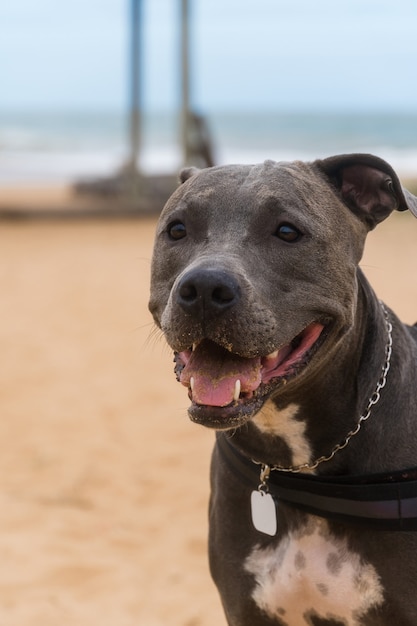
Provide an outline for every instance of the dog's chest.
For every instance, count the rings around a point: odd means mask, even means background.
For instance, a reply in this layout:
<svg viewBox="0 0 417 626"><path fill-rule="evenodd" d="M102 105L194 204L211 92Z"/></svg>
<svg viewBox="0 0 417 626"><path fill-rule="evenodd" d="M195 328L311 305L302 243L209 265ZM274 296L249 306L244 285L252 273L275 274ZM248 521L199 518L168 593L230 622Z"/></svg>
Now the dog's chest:
<svg viewBox="0 0 417 626"><path fill-rule="evenodd" d="M383 603L383 590L377 572L371 564L367 563L357 554L350 550L345 539L337 538L330 533L326 522L312 517L303 529L299 529L286 535L276 546L265 548L256 547L245 561L245 569L254 576L255 584L252 596L259 608L272 617L279 618L280 623L290 626L302 626L313 624L312 618L319 617L341 623L347 626L360 626L362 617L370 609Z"/></svg>

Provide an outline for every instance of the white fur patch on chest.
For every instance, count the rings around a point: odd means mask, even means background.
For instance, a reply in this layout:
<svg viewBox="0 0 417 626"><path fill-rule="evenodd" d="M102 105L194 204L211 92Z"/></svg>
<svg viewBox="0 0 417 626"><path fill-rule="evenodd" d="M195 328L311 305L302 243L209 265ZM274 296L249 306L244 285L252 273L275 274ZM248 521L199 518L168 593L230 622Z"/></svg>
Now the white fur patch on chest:
<svg viewBox="0 0 417 626"><path fill-rule="evenodd" d="M300 407L295 404L289 404L285 409L279 410L271 400L268 400L252 420L256 427L263 433L281 437L285 441L292 453L292 465L299 465L311 462L312 453L310 445L305 435L306 423L295 418Z"/></svg>
<svg viewBox="0 0 417 626"><path fill-rule="evenodd" d="M360 626L362 617L370 609L383 603L383 589L378 575L374 567L365 561L356 553L350 550L345 539L336 537L330 533L327 521L311 516L308 523L302 528L290 533L281 539L277 546L265 548L255 547L245 562L245 569L254 576L256 584L252 596L259 608L272 617L279 618L283 624L290 626L304 626L312 624L311 620L313 616L337 620L348 626Z"/></svg>

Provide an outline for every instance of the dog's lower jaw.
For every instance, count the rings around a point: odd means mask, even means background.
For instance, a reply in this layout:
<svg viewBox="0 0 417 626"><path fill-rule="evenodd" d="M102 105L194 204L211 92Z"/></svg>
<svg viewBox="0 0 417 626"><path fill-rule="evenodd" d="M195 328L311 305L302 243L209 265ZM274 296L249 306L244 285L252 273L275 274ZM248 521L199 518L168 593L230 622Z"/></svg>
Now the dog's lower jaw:
<svg viewBox="0 0 417 626"><path fill-rule="evenodd" d="M204 405L199 405L193 402L188 409L188 414L192 422L217 430L228 430L237 428L242 426L256 415L261 409L266 399L261 397L255 397L250 400L244 402L239 400L228 406L222 407L216 407Z"/></svg>

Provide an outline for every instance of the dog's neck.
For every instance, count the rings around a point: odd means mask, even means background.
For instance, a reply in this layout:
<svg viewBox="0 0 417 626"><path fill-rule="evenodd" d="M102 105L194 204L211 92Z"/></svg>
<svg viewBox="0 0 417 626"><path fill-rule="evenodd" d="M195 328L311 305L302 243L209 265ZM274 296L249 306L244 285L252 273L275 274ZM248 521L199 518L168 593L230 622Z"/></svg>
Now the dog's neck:
<svg viewBox="0 0 417 626"><path fill-rule="evenodd" d="M352 453L359 443L349 436L349 444L332 456L332 452L356 429L367 409L369 402L378 386L387 360L387 342L392 341L385 312L363 275L358 273L358 297L354 326L348 331L335 352L331 354L324 370L322 365L316 375L312 374L303 381L291 383L273 399L269 399L251 422L235 432L232 441L246 455L269 464L289 468L306 465L301 471L318 473L347 474L360 472L361 457L366 466L368 455ZM372 404L372 420L367 421L360 435L362 447L365 451L379 430L378 417L380 407ZM382 393L391 394L387 372ZM326 457L326 461L313 466L319 457ZM375 467L375 472L382 468Z"/></svg>

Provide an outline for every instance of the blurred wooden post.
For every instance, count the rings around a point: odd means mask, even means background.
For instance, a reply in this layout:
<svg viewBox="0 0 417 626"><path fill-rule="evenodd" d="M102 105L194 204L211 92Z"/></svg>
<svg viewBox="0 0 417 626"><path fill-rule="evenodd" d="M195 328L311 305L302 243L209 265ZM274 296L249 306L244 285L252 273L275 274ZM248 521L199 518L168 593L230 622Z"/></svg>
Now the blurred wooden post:
<svg viewBox="0 0 417 626"><path fill-rule="evenodd" d="M130 137L130 153L128 163L128 168L135 174L140 167L139 159L141 144L141 88L140 74L141 58L141 34L142 0L131 0L131 13L130 18L131 22L130 41L130 92L129 96L130 118L130 127L129 131Z"/></svg>
<svg viewBox="0 0 417 626"><path fill-rule="evenodd" d="M180 52L181 70L181 137L182 157L183 165L189 165L190 157L190 152L188 134L189 117L190 107L190 66L189 61L190 39L189 19L190 15L189 6L189 0L180 0L181 6L181 20L180 24L181 32Z"/></svg>

